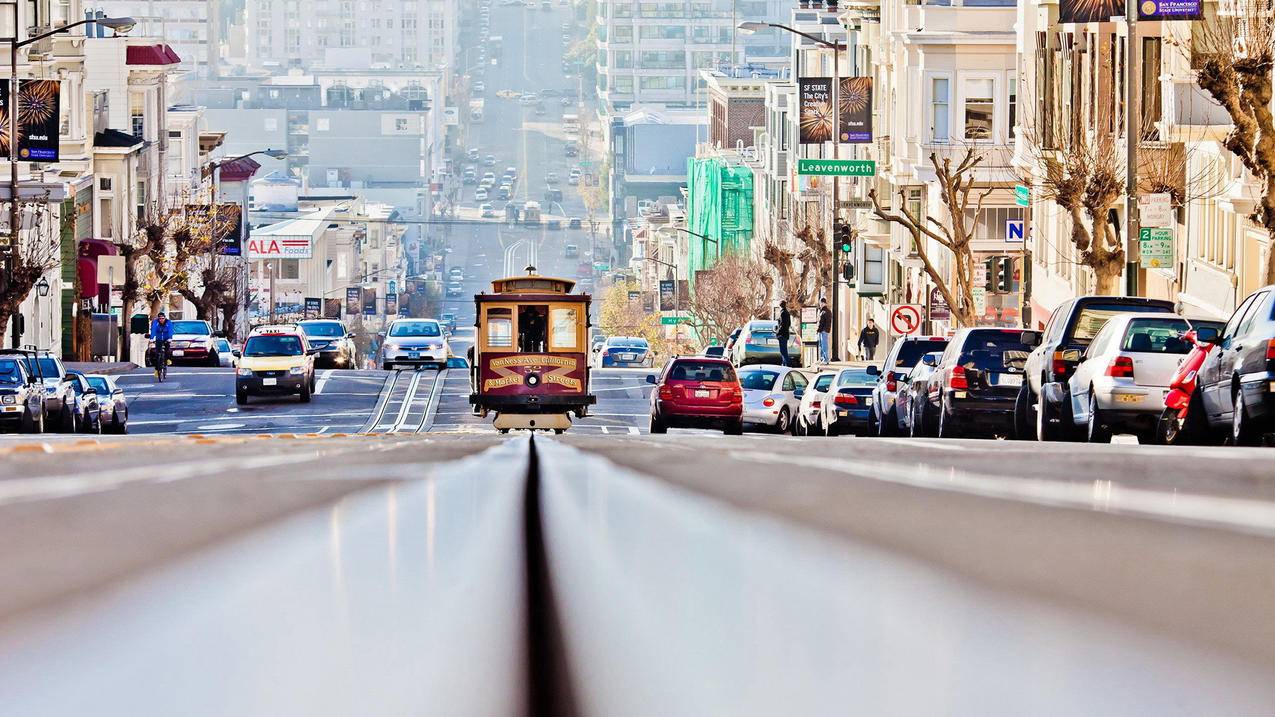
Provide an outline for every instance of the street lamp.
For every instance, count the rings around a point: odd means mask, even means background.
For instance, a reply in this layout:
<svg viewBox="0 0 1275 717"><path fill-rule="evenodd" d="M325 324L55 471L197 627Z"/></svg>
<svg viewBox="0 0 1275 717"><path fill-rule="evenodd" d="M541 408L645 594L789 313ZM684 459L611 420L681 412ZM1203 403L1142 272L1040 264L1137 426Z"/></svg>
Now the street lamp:
<svg viewBox="0 0 1275 717"><path fill-rule="evenodd" d="M41 276L36 286L38 296L41 298L47 298L50 292L50 286L45 277Z"/></svg>
<svg viewBox="0 0 1275 717"><path fill-rule="evenodd" d="M48 38L87 24L95 23L113 30L119 34L127 34L137 23L132 17L85 19L18 41L18 29L20 24L19 3L13 2L13 37L9 38L10 50L10 64L8 110L9 157L11 169L10 180L10 203L9 224L10 246L10 277L15 277L21 259L18 239L19 223L18 122L19 93L18 89L17 62L19 49ZM13 313L12 347L17 348L20 344L19 330L20 320L18 312Z"/></svg>
<svg viewBox="0 0 1275 717"><path fill-rule="evenodd" d="M741 33L750 34L769 28L779 29L802 37L812 41L822 47L833 51L834 67L833 90L833 159L839 159L841 139L840 121L841 117L840 101L841 67L840 56L842 52L848 49L847 43L829 41L782 24L756 21L746 21L738 24L737 28ZM839 323L839 285L836 256L835 236L833 237L831 279L831 308L833 320L831 329L832 360L839 360ZM840 176L833 175L833 226L837 223L839 211L838 204L840 200ZM836 232L828 232L831 237Z"/></svg>

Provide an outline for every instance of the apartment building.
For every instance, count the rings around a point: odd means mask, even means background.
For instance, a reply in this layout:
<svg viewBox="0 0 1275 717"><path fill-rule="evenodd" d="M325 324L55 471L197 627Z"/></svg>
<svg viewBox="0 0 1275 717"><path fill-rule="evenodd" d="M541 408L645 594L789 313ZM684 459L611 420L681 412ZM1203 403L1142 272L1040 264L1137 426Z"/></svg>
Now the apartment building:
<svg viewBox="0 0 1275 717"><path fill-rule="evenodd" d="M94 0L92 5L113 17L131 17L139 22L133 34L164 39L181 59L181 69L202 77L216 74L220 57L219 16L223 0Z"/></svg>

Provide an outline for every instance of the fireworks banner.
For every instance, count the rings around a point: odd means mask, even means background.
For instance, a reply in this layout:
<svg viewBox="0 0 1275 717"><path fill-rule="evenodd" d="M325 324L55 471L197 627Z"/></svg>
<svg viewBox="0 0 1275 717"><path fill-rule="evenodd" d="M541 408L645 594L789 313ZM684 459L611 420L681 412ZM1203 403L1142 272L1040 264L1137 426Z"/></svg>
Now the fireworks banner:
<svg viewBox="0 0 1275 717"><path fill-rule="evenodd" d="M801 144L819 144L832 141L834 120L832 106L832 78L800 78L799 87L800 113L799 117L800 131L799 140Z"/></svg>
<svg viewBox="0 0 1275 717"><path fill-rule="evenodd" d="M840 106L840 142L845 143L871 143L873 139L872 118L872 78L868 77L841 78L838 101Z"/></svg>
<svg viewBox="0 0 1275 717"><path fill-rule="evenodd" d="M60 94L60 82L56 80L24 80L19 83L17 142L19 161L55 162L59 160ZM11 150L10 123L10 88L8 78L0 81L0 157L9 158Z"/></svg>
<svg viewBox="0 0 1275 717"><path fill-rule="evenodd" d="M323 301L323 318L328 319L341 319L342 302L340 298L325 298Z"/></svg>
<svg viewBox="0 0 1275 717"><path fill-rule="evenodd" d="M193 232L198 236L214 236L218 254L237 256L242 255L243 239L243 226L241 205L228 203L215 205L206 204L190 204L185 207L186 215Z"/></svg>
<svg viewBox="0 0 1275 717"><path fill-rule="evenodd" d="M1059 23L1070 23L1108 22L1112 17L1123 16L1125 4L1124 0L1059 0Z"/></svg>

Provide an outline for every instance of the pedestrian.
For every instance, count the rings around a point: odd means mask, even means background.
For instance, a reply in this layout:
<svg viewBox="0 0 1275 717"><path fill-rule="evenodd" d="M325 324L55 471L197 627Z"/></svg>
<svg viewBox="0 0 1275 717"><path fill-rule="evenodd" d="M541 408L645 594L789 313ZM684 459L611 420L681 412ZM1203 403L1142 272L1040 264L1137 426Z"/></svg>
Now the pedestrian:
<svg viewBox="0 0 1275 717"><path fill-rule="evenodd" d="M819 359L821 363L826 364L830 361L830 333L832 321L832 315L827 303L826 298L821 297L817 320L817 334Z"/></svg>
<svg viewBox="0 0 1275 717"><path fill-rule="evenodd" d="M879 343L880 335L879 329L875 325L874 319L868 317L866 326L861 330L858 341L858 345L865 360L873 360L875 356L875 350Z"/></svg>
<svg viewBox="0 0 1275 717"><path fill-rule="evenodd" d="M781 360L783 365L787 367L791 365L791 361L788 351L788 344L792 331L792 319L786 305L786 301L781 301L779 305L779 311L777 319L777 328L776 332L778 341Z"/></svg>

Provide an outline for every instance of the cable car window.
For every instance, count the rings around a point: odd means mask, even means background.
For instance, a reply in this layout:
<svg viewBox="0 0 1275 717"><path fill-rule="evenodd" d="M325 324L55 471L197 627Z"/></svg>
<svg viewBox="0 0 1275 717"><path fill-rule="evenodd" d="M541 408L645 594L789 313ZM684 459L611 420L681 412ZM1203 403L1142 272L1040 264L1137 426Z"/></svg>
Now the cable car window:
<svg viewBox="0 0 1275 717"><path fill-rule="evenodd" d="M513 325L511 308L490 308L487 313L487 344L493 348L511 348L513 344Z"/></svg>
<svg viewBox="0 0 1275 717"><path fill-rule="evenodd" d="M566 308L556 308L551 311L551 346L556 349L576 349L579 320L578 308L573 307Z"/></svg>
<svg viewBox="0 0 1275 717"><path fill-rule="evenodd" d="M520 307L518 318L519 350L523 352L544 352L547 336L548 307L543 305L529 305Z"/></svg>

